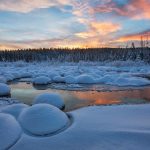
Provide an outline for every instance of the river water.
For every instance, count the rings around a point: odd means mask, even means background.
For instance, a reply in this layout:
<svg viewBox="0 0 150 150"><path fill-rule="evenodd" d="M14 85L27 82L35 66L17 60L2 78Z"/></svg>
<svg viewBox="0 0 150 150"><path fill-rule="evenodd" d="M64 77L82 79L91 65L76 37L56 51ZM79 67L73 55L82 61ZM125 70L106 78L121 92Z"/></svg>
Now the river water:
<svg viewBox="0 0 150 150"><path fill-rule="evenodd" d="M122 104L134 104L149 103L150 101L150 87L138 87L134 88L124 87L126 88L118 87L114 87L103 85L94 85L90 87L85 85L84 86L80 85L73 85L69 87L73 87L71 88L65 88L69 86L61 84L54 85L48 86L42 86L34 87L30 82L30 84L26 82L15 82L10 84L11 89L11 97L17 99L26 104L32 105L32 103L35 97L40 94L45 93L59 93L64 100L65 104L65 111L70 111L79 108L87 106L96 105L101 105Z"/></svg>

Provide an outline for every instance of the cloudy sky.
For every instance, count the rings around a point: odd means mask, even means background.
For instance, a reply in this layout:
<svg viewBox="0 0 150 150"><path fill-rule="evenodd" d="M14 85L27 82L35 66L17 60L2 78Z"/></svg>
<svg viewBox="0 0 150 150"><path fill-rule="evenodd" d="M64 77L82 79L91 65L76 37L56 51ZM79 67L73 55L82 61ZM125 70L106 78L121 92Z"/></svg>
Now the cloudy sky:
<svg viewBox="0 0 150 150"><path fill-rule="evenodd" d="M150 0L0 0L0 49L8 49L29 48L52 47L114 47L130 45L133 40L137 46L140 40L141 35L146 35L150 33Z"/></svg>

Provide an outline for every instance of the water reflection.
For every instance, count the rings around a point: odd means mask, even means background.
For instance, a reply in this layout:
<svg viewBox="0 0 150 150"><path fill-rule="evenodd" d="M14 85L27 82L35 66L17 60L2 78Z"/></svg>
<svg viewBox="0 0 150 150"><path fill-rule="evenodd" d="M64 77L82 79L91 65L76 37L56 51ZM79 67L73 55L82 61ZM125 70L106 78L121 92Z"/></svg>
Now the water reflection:
<svg viewBox="0 0 150 150"><path fill-rule="evenodd" d="M131 103L143 103L150 102L150 94L149 96L150 91L150 87L144 87L141 89L130 90L116 91L107 92L109 91L102 92L94 91L74 91L60 90L48 88L47 86L32 86L32 84L28 84L24 82L20 82L14 84L14 83L10 85L12 89L12 95L11 93L12 98L16 98L27 104L32 104L33 99L39 94L45 93L49 93L54 92L61 94L61 95L65 102L66 108L65 106L65 111L68 111L82 107L92 105L112 104Z"/></svg>

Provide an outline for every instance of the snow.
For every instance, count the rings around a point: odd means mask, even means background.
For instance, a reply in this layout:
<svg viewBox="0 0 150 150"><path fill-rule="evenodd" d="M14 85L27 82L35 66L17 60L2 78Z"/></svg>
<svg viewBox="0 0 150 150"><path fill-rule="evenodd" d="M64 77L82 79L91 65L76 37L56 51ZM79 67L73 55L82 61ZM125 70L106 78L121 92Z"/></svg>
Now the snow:
<svg viewBox="0 0 150 150"><path fill-rule="evenodd" d="M79 76L78 76L76 80L77 80L77 83L82 84L92 84L96 83L93 77L89 75L83 74Z"/></svg>
<svg viewBox="0 0 150 150"><path fill-rule="evenodd" d="M69 84L73 84L77 83L76 78L72 77L74 76L69 75L65 77L65 83Z"/></svg>
<svg viewBox="0 0 150 150"><path fill-rule="evenodd" d="M55 93L43 93L45 94L41 94L37 96L33 102L33 104L37 104L42 103L50 104L60 109L63 109L65 106L64 102L60 95Z"/></svg>
<svg viewBox="0 0 150 150"><path fill-rule="evenodd" d="M27 79L21 79L21 81L25 81L30 82L33 80L33 83L38 84L48 84L52 82L59 84L59 83L74 84L102 84L118 86L137 86L150 85L150 81L149 79L145 77L150 77L150 65L146 64L142 62L122 61L117 61L115 62L90 62L68 63L52 63L48 62L36 63L15 62L11 63L7 62L1 62L0 69L0 82L12 81L12 80L26 77L26 78L30 77L32 79L31 80Z"/></svg>
<svg viewBox="0 0 150 150"><path fill-rule="evenodd" d="M1 98L0 99L0 107L3 107L8 105L20 103L18 100L10 98L6 98L5 96L5 98L3 97Z"/></svg>
<svg viewBox="0 0 150 150"><path fill-rule="evenodd" d="M47 104L38 104L34 105L29 108L24 109L19 116L19 118L18 119L22 127L27 131L33 134L38 135L44 135L51 134L59 130L60 130L65 127L68 123L68 118L66 114L57 108L51 105Z"/></svg>
<svg viewBox="0 0 150 150"><path fill-rule="evenodd" d="M64 83L65 81L64 77L58 76L57 76L53 78L53 82L60 83Z"/></svg>
<svg viewBox="0 0 150 150"><path fill-rule="evenodd" d="M43 85L51 83L51 79L45 76L40 76L33 79L33 84L39 85Z"/></svg>
<svg viewBox="0 0 150 150"><path fill-rule="evenodd" d="M72 119L72 124L62 131L54 135L50 135L34 136L25 132L23 133L21 138L15 145L11 147L11 150L29 150L33 149L40 150L47 150L51 149L62 150L76 150L80 149L85 150L100 150L98 149L107 150L139 150L143 149L145 150L149 150L150 146L150 121L149 117L150 113L150 104L144 104L140 105L131 105L109 106L93 106L80 109L70 112L69 113ZM51 115L56 113L59 117L60 114L54 111L48 110L49 105L41 108L41 104L38 104L24 110L20 116L21 120L21 126L30 130L34 130L34 133L50 133L49 131L54 131L48 128L52 128L51 123L56 126L58 119L59 121L59 125L63 123L60 121L62 117L58 118L54 117L51 118ZM65 124L69 120L65 119ZM50 121L53 118L54 122ZM50 125L47 127L48 123ZM43 132L43 128L45 132Z"/></svg>
<svg viewBox="0 0 150 150"><path fill-rule="evenodd" d="M18 123L13 116L7 114L1 113L0 114L0 150L4 150L8 149L15 144L20 137L21 135L21 129Z"/></svg>
<svg viewBox="0 0 150 150"><path fill-rule="evenodd" d="M0 96L6 96L10 95L10 91L11 91L10 87L6 84L2 83L0 83Z"/></svg>
<svg viewBox="0 0 150 150"><path fill-rule="evenodd" d="M28 105L24 104L12 104L14 105L10 105L3 108L2 111L3 113L7 113L12 115L13 116L17 119L22 110L28 107Z"/></svg>
<svg viewBox="0 0 150 150"><path fill-rule="evenodd" d="M5 77L1 76L0 77L0 83L7 83L7 81Z"/></svg>

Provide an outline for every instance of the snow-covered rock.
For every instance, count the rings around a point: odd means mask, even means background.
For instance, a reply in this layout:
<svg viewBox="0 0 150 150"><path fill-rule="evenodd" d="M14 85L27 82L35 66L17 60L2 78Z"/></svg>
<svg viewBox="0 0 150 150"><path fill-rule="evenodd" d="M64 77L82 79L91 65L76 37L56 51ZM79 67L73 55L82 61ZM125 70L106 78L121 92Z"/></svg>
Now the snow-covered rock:
<svg viewBox="0 0 150 150"><path fill-rule="evenodd" d="M95 81L93 77L89 75L85 74L78 76L76 80L77 80L77 83L82 84L91 84L95 83Z"/></svg>
<svg viewBox="0 0 150 150"><path fill-rule="evenodd" d="M0 77L0 83L7 83L7 81L5 77L1 76Z"/></svg>
<svg viewBox="0 0 150 150"><path fill-rule="evenodd" d="M21 129L18 123L13 116L12 116L8 114L0 113L0 150L4 150L8 149L17 142L18 138L19 139L21 135Z"/></svg>
<svg viewBox="0 0 150 150"><path fill-rule="evenodd" d="M39 76L41 77L37 77L33 79L33 84L42 85L48 84L51 83L51 79L45 76Z"/></svg>
<svg viewBox="0 0 150 150"><path fill-rule="evenodd" d="M10 105L3 108L2 111L3 113L7 113L12 115L13 116L17 119L22 110L30 106L26 105L27 104L12 104L14 105Z"/></svg>
<svg viewBox="0 0 150 150"><path fill-rule="evenodd" d="M60 76L57 76L53 78L53 81L57 83L64 83L65 81L64 77Z"/></svg>
<svg viewBox="0 0 150 150"><path fill-rule="evenodd" d="M67 125L69 120L68 119L67 115L63 112L57 108L51 105L47 104L37 104L23 110L19 116L19 119L18 119L22 127L27 131L33 134L38 135L44 135L51 134L63 128Z"/></svg>
<svg viewBox="0 0 150 150"><path fill-rule="evenodd" d="M73 84L77 83L76 78L72 77L74 76L69 75L65 77L65 82L69 84Z"/></svg>
<svg viewBox="0 0 150 150"><path fill-rule="evenodd" d="M60 95L55 93L43 93L45 94L41 94L36 97L33 103L33 104L37 104L42 103L50 104L60 109L63 109L65 106L64 102Z"/></svg>
<svg viewBox="0 0 150 150"><path fill-rule="evenodd" d="M0 96L6 96L10 95L11 88L6 84L2 83L0 83Z"/></svg>

